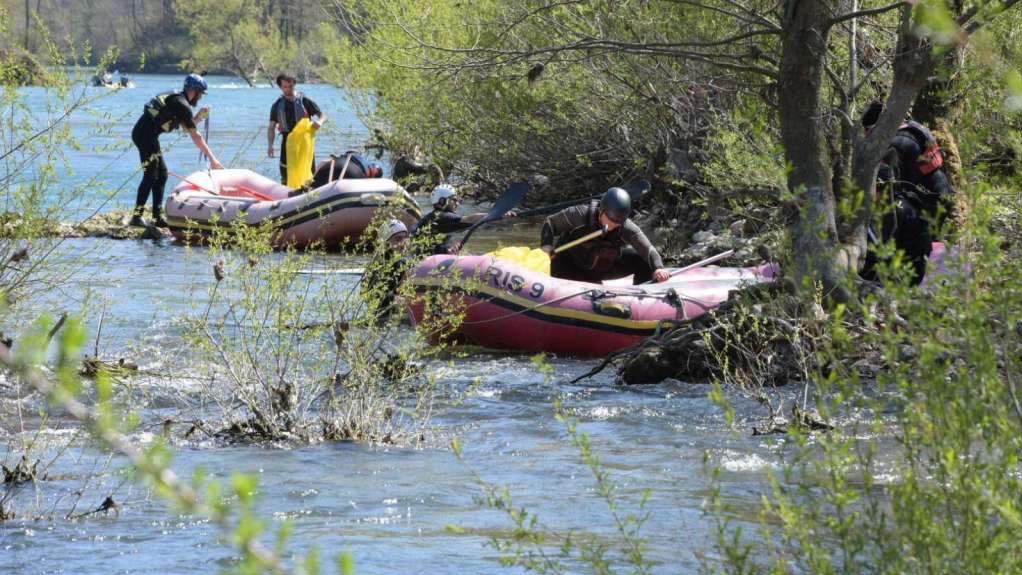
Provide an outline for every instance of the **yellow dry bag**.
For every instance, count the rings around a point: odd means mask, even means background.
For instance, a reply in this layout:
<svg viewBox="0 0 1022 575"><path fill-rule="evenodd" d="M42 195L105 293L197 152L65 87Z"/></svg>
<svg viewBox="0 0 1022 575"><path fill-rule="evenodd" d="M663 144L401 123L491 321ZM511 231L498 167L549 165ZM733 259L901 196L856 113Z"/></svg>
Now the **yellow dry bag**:
<svg viewBox="0 0 1022 575"><path fill-rule="evenodd" d="M539 248L532 248L521 246L511 246L502 248L486 254L501 260L513 262L523 267L546 275L550 275L550 257Z"/></svg>
<svg viewBox="0 0 1022 575"><path fill-rule="evenodd" d="M298 188L313 178L312 166L315 144L315 130L311 121L307 118L302 118L288 136L286 141L287 159L287 186L293 188Z"/></svg>

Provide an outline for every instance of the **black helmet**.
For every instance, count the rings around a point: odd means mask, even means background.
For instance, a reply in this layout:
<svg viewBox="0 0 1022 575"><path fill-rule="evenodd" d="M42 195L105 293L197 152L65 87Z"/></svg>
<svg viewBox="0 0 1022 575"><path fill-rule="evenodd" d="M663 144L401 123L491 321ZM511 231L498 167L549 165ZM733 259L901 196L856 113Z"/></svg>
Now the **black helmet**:
<svg viewBox="0 0 1022 575"><path fill-rule="evenodd" d="M610 187L603 195L600 201L599 207L599 211L606 214L611 221L620 224L624 224L631 212L631 199L629 194L623 189L619 187Z"/></svg>

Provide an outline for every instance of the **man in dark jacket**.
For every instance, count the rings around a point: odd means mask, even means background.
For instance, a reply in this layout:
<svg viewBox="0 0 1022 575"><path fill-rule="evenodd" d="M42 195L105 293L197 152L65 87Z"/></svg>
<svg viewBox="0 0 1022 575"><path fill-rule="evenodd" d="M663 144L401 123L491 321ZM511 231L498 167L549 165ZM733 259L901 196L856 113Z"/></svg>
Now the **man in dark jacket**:
<svg viewBox="0 0 1022 575"><path fill-rule="evenodd" d="M488 213L482 212L463 215L457 213L459 198L456 191L451 185L441 184L431 192L431 202L434 209L417 223L411 232L412 238L423 237L431 238L424 247L424 251L430 255L439 254L457 254L460 250L460 244L451 238L451 234L459 231L466 230L486 217ZM509 211L502 217L507 218L515 217L515 211Z"/></svg>
<svg viewBox="0 0 1022 575"><path fill-rule="evenodd" d="M151 193L152 199L154 225L158 227L169 227L162 214L164 192L169 173L159 143L159 136L179 128L187 130L195 146L209 158L211 167L215 169L223 168L196 127L196 123L208 114L208 107L203 107L194 117L190 109L196 105L208 88L206 81L198 74L189 74L185 79L182 91L163 93L156 96L147 103L141 116L133 127L132 140L139 153L144 172L142 180L138 187L135 208L129 225L143 227L147 225L143 217L144 207Z"/></svg>
<svg viewBox="0 0 1022 575"><path fill-rule="evenodd" d="M287 137L301 119L310 118L313 124L313 128L317 130L326 122L327 116L323 113L315 102L300 92L295 90L296 82L295 77L289 74L279 74L276 79L276 83L281 90L282 94L274 103L271 108L267 133L268 143L268 157L273 158L275 154L275 137L278 132L282 135L279 168L282 183L287 184ZM311 169L315 172L315 160L313 159Z"/></svg>
<svg viewBox="0 0 1022 575"><path fill-rule="evenodd" d="M664 268L661 256L639 227L628 218L631 212L631 198L623 188L612 187L597 201L584 206L570 207L548 217L541 230L541 249L552 256L551 275L555 277L596 283L633 274L633 284L639 284L654 279L658 282L666 281L670 275ZM602 235L558 254L554 254L556 248L599 230L605 231Z"/></svg>
<svg viewBox="0 0 1022 575"><path fill-rule="evenodd" d="M877 198L882 209L880 240L885 241L893 239L897 248L903 252L915 271L911 282L916 285L922 281L934 237L953 213L955 191L943 168L943 156L933 135L925 126L910 120L902 124L892 140L878 172ZM862 124L867 133L876 123L883 109L882 103L873 103L863 115ZM875 280L877 257L871 250L867 255L866 264L861 274L866 279Z"/></svg>

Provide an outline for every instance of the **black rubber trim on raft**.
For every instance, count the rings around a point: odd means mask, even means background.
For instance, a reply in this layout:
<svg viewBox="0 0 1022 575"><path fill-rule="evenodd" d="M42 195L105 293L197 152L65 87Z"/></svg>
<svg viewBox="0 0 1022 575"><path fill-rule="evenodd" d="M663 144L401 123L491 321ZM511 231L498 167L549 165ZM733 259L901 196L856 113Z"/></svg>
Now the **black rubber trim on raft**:
<svg viewBox="0 0 1022 575"><path fill-rule="evenodd" d="M524 306L489 294L476 291L470 291L456 287L444 288L450 289L463 295L493 304L513 312L542 321L577 327L582 327L607 332L644 337L648 337L656 332L656 328L632 328L610 325L599 321L553 315L543 313L543 307L528 309L534 306ZM422 295L430 290L430 286L416 285L416 294ZM498 324L500 320L492 320L488 322ZM594 313L590 314L598 318L598 314ZM575 312L581 314L586 312Z"/></svg>
<svg viewBox="0 0 1022 575"><path fill-rule="evenodd" d="M361 208L374 206L362 204L352 204L344 201L355 198L359 199L366 194L379 194L391 199L399 194L395 192L349 192L320 199L301 208L267 218L253 225L265 225L278 226L277 222L299 214L305 214L279 227L280 230L286 230L290 228L344 209L355 207ZM417 205L413 207L409 205L411 201L408 196L401 194L400 198L405 205L404 209L411 212L414 217L422 217ZM231 227L235 222L208 222L201 222L201 226L224 227ZM170 229L189 230L199 229L200 226L178 225L173 221L170 222ZM338 204L323 210L323 206L336 202ZM374 207L379 207L382 203Z"/></svg>

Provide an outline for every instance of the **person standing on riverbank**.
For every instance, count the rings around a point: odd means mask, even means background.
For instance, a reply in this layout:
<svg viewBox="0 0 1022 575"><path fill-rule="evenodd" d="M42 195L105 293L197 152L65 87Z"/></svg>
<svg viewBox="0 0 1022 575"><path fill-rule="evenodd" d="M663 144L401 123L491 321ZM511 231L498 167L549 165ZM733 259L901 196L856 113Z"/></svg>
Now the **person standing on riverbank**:
<svg viewBox="0 0 1022 575"><path fill-rule="evenodd" d="M276 83L281 90L282 94L274 103L271 108L267 133L268 143L268 157L275 158L275 138L277 133L282 134L279 167L282 183L287 184L287 137L301 119L306 118L312 119L313 128L317 130L326 122L327 117L314 101L295 89L297 82L296 78L290 74L282 73L277 76ZM315 159L313 158L311 171L315 172Z"/></svg>
<svg viewBox="0 0 1022 575"><path fill-rule="evenodd" d="M168 175L168 171L159 143L159 136L181 127L187 130L195 146L209 158L211 167L215 169L223 168L196 127L196 123L208 115L209 107L203 107L193 116L191 108L195 106L207 90L208 86L205 80L197 74L189 74L185 79L182 91L159 94L147 103L141 116L137 121L132 131L132 141L138 149L143 169L143 178L138 188L135 207L129 225L143 227L147 225L143 217L144 208L150 194L152 195L152 213L155 226L165 228L169 226L162 215L163 198Z"/></svg>
<svg viewBox="0 0 1022 575"><path fill-rule="evenodd" d="M595 283L632 275L634 285L654 279L661 283L669 278L660 255L639 227L629 219L631 211L631 198L623 188L613 187L606 191L600 200L584 206L573 206L551 215L545 220L541 232L541 249L551 256L551 277ZM554 249L598 231L604 232L599 236L556 255Z"/></svg>

